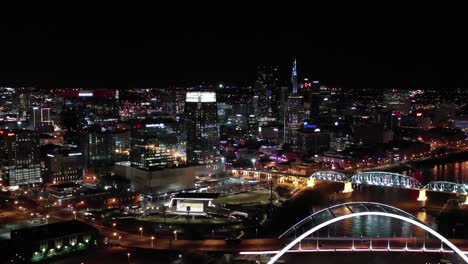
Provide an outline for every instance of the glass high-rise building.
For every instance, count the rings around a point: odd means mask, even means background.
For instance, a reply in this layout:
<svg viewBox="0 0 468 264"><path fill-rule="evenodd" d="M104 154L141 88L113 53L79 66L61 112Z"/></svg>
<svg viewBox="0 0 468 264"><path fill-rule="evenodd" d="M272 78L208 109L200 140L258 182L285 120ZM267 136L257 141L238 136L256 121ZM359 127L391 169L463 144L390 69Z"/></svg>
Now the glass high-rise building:
<svg viewBox="0 0 468 264"><path fill-rule="evenodd" d="M255 84L254 103L255 113L258 117L259 121L267 122L270 121L276 121L281 119L280 105L281 95L281 89L278 84L278 68L273 66L263 66L258 68L258 75L257 80Z"/></svg>
<svg viewBox="0 0 468 264"><path fill-rule="evenodd" d="M209 164L215 162L219 159L219 130L216 97L216 92L196 92L192 91L186 93L185 113L187 133L187 162L194 165L205 164Z"/></svg>
<svg viewBox="0 0 468 264"><path fill-rule="evenodd" d="M180 141L180 131L179 124L175 119L169 118L163 119L150 119L146 120L142 123L138 123L131 131L131 136L130 161L132 166L135 167L146 170L162 169L168 167L176 167L185 164L185 151Z"/></svg>
<svg viewBox="0 0 468 264"><path fill-rule="evenodd" d="M40 163L39 152L39 136L35 131L25 130L0 130L0 157L1 155L0 166L1 170L0 173L4 184L10 186L21 186L42 183Z"/></svg>

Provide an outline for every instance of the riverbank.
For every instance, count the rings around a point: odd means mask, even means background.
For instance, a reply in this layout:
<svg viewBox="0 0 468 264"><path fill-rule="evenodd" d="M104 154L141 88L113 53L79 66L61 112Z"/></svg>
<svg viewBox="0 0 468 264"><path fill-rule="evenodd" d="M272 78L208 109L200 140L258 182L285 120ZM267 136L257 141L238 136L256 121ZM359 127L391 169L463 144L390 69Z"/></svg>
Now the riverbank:
<svg viewBox="0 0 468 264"><path fill-rule="evenodd" d="M396 172L400 173L404 171L408 171L410 170L414 171L419 169L424 166L432 166L447 163L451 163L468 161L468 151L464 151L462 152L458 152L449 154L443 157L436 157L425 159L410 161L403 163L396 163L377 167L369 168L362 171L383 171Z"/></svg>

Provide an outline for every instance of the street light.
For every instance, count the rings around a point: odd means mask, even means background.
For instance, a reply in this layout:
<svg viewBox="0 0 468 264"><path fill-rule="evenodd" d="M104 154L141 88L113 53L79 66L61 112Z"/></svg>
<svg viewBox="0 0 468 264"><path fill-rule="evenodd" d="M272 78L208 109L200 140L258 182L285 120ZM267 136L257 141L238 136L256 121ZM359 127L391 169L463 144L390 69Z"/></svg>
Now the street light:
<svg viewBox="0 0 468 264"><path fill-rule="evenodd" d="M155 237L153 236L151 236L151 246L153 249L153 245Z"/></svg>
<svg viewBox="0 0 468 264"><path fill-rule="evenodd" d="M142 238L143 227L139 227L140 235Z"/></svg>
<svg viewBox="0 0 468 264"><path fill-rule="evenodd" d="M48 224L48 218L51 216L47 215L46 215L46 224Z"/></svg>
<svg viewBox="0 0 468 264"><path fill-rule="evenodd" d="M130 264L130 258L131 254L129 253L127 253L128 261Z"/></svg>
<svg viewBox="0 0 468 264"><path fill-rule="evenodd" d="M174 232L174 240L177 240L177 230L174 230L173 234Z"/></svg>
<svg viewBox="0 0 468 264"><path fill-rule="evenodd" d="M77 221L76 211L73 211L75 221L76 219Z"/></svg>
<svg viewBox="0 0 468 264"><path fill-rule="evenodd" d="M113 223L112 226L115 227L116 227L116 223Z"/></svg>

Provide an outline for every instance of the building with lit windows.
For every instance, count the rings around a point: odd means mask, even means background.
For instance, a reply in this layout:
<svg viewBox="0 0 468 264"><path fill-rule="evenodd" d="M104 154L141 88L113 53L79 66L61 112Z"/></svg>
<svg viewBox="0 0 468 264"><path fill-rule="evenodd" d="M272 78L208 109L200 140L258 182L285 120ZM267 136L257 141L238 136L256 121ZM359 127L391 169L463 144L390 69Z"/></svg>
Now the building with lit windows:
<svg viewBox="0 0 468 264"><path fill-rule="evenodd" d="M281 113L280 111L281 89L278 84L278 67L272 66L262 66L258 68L258 73L257 80L255 84L254 93L254 102L255 114L257 115L260 122L266 122L275 121L280 119Z"/></svg>
<svg viewBox="0 0 468 264"><path fill-rule="evenodd" d="M178 166L186 163L185 148L182 144L181 139L180 126L180 122L172 118L159 118L155 119L148 119L143 122L137 123L131 130L130 139L131 143L130 154L130 163L135 167L146 170L152 170Z"/></svg>
<svg viewBox="0 0 468 264"><path fill-rule="evenodd" d="M303 101L303 96L295 94L293 94L288 97L288 100L286 105L285 122L284 126L285 132L285 143L290 144L293 151L299 151L298 140L298 134L301 128L302 123L305 118L304 114Z"/></svg>
<svg viewBox="0 0 468 264"><path fill-rule="evenodd" d="M10 258L12 263L23 263L46 262L54 258L90 249L97 246L98 233L97 229L83 222L75 221L67 221L15 230L11 232L11 240L10 249L6 249L10 252Z"/></svg>
<svg viewBox="0 0 468 264"><path fill-rule="evenodd" d="M406 90L396 89L390 89L392 90L387 90L384 92L383 99L384 106L389 110L394 111L396 111L402 114L406 114L409 113L410 109L410 102L409 98L410 94L410 91Z"/></svg>
<svg viewBox="0 0 468 264"><path fill-rule="evenodd" d="M332 137L332 133L325 131L320 130L317 125L308 123L309 122L304 122L302 130L298 134L298 141L299 151L303 153L306 157L311 157L315 154L320 154L330 149L330 144Z"/></svg>
<svg viewBox="0 0 468 264"><path fill-rule="evenodd" d="M194 188L197 177L208 177L218 175L223 173L224 167L222 163L215 163L203 165L191 166L184 166L154 170L146 170L131 166L129 161L115 163L114 170L117 176L123 177L129 180L132 191L133 190L140 193L147 193L152 194L169 192L174 191L179 191Z"/></svg>
<svg viewBox="0 0 468 264"><path fill-rule="evenodd" d="M187 162L194 165L215 163L219 159L219 155L218 151L219 147L219 133L216 94L215 92L197 92L191 91L186 94L185 116L187 136Z"/></svg>
<svg viewBox="0 0 468 264"><path fill-rule="evenodd" d="M38 184L42 182L39 152L39 135L34 131L16 129L18 130L0 130L0 154L1 158L0 163L1 171L0 171L3 184L9 186L20 186Z"/></svg>
<svg viewBox="0 0 468 264"><path fill-rule="evenodd" d="M465 131L468 130L468 118L456 118L452 120L451 119L452 125L455 128L457 128Z"/></svg>
<svg viewBox="0 0 468 264"><path fill-rule="evenodd" d="M46 163L46 169L44 173L45 178L44 182L55 184L82 181L82 170L80 165L80 161L82 154L81 152L73 151L59 151L61 152L47 154Z"/></svg>
<svg viewBox="0 0 468 264"><path fill-rule="evenodd" d="M113 166L114 162L128 160L129 154L130 132L125 130L120 130L117 128L108 128L96 126L87 130L83 130L80 132L79 143L79 152L81 152L83 156L83 164L86 170L91 171L97 175L105 175Z"/></svg>

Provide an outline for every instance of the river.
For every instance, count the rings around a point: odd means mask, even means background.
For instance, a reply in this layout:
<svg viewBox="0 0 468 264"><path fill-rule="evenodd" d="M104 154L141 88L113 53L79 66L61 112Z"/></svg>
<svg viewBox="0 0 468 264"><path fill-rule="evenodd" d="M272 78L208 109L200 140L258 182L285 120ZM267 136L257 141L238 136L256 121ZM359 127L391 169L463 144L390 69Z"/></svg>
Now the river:
<svg viewBox="0 0 468 264"><path fill-rule="evenodd" d="M457 198L456 194L433 192L427 191L428 200L423 204L429 209L426 211L421 211L422 203L417 200L419 194L418 190L414 190L388 187L368 186L355 186L356 189L346 201L360 201L377 202L386 204L397 207L410 213L429 226L436 230L440 230L437 221L436 216L443 207L447 200ZM415 236L421 237L427 234L419 228L415 228L411 224L397 220L379 217L374 217L370 216L346 220L340 223L325 229L320 232L321 236L372 236L372 237ZM468 160L457 161L449 160L448 161L428 162L413 164L410 166L401 166L392 170L396 172L409 174L420 173L422 176L422 183L426 184L431 181L450 181L468 184ZM338 191L342 189L343 183L320 182L316 187L323 192ZM463 227L457 227L457 230L450 228L450 232L444 234L449 237L466 238L464 234ZM311 211L317 211L331 205L332 204L322 203L312 207Z"/></svg>

